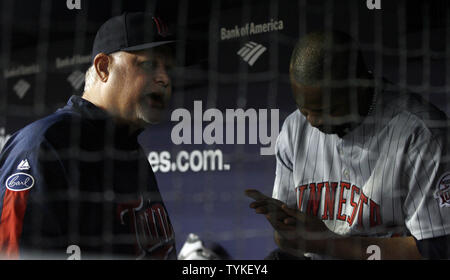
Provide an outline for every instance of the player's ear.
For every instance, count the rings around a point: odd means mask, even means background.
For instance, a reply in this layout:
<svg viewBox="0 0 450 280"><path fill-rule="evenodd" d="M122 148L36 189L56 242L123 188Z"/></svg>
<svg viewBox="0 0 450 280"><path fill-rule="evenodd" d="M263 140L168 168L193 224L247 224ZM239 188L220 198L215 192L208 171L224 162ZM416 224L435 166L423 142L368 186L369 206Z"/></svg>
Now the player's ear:
<svg viewBox="0 0 450 280"><path fill-rule="evenodd" d="M110 63L111 65L112 61L111 57L106 54L102 53L100 53L95 56L93 63L94 67L99 78L102 82L107 82L109 75Z"/></svg>

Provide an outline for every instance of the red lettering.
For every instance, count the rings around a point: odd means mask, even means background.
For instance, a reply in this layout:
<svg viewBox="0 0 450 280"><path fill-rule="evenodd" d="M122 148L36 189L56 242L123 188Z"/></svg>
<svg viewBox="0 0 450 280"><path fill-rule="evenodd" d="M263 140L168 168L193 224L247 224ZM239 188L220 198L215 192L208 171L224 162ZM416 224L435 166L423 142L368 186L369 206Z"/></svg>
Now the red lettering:
<svg viewBox="0 0 450 280"><path fill-rule="evenodd" d="M361 192L360 199L358 203L359 207L358 220L358 225L359 227L363 227L363 205L366 204L367 206L368 198L361 190Z"/></svg>
<svg viewBox="0 0 450 280"><path fill-rule="evenodd" d="M303 185L296 188L296 192L298 193L299 189L300 190L300 194L297 194L298 195L298 209L301 210L303 197L304 192L307 187L307 185Z"/></svg>
<svg viewBox="0 0 450 280"><path fill-rule="evenodd" d="M307 208L307 213L312 215L317 216L321 198L321 194L324 183L317 183L317 188L315 183L311 183L309 186L310 190Z"/></svg>
<svg viewBox="0 0 450 280"><path fill-rule="evenodd" d="M167 239L171 237L172 235L172 229L168 222L166 212L164 208L160 204L156 204L151 207L151 209L153 214L156 219L158 226L159 227L157 227L161 234L160 235Z"/></svg>
<svg viewBox="0 0 450 280"><path fill-rule="evenodd" d="M341 186L339 200L339 204L337 216L337 219L344 221L346 220L346 215L341 215L342 211L342 206L345 202L346 204L346 199L343 198L343 194L345 189L350 189L350 184L345 182L341 182Z"/></svg>
<svg viewBox="0 0 450 280"><path fill-rule="evenodd" d="M370 227L373 227L381 224L380 206L372 200L370 200Z"/></svg>
<svg viewBox="0 0 450 280"><path fill-rule="evenodd" d="M354 197L355 193L359 194L360 193L360 189L355 185L352 186L352 187L350 203L353 208L352 214L351 215L347 220L350 226L353 224L358 207L357 208L358 204L354 202Z"/></svg>
<svg viewBox="0 0 450 280"><path fill-rule="evenodd" d="M150 235L154 238L158 238L158 231L156 226L155 217L153 212L152 209L147 209L145 212L145 214L148 220L149 224L148 226L149 228Z"/></svg>
<svg viewBox="0 0 450 280"><path fill-rule="evenodd" d="M441 197L443 203L447 202L448 200L449 202L450 197L450 193L448 191L440 193L440 197Z"/></svg>
<svg viewBox="0 0 450 280"><path fill-rule="evenodd" d="M325 182L326 193L325 194L324 212L322 218L322 220L329 220L327 219L333 220L334 218L334 213L335 195L338 184L337 182L330 182L332 183Z"/></svg>
<svg viewBox="0 0 450 280"><path fill-rule="evenodd" d="M163 217L164 223L167 230L167 234L169 238L173 237L173 229L169 221L169 219L167 213L164 208L162 208L163 210L163 215L164 213Z"/></svg>

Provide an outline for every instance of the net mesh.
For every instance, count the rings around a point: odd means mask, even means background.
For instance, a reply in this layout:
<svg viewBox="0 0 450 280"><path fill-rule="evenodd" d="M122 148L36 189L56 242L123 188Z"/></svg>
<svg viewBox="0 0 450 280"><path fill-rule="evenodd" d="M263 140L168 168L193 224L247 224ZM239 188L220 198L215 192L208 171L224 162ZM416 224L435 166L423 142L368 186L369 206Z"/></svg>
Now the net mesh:
<svg viewBox="0 0 450 280"><path fill-rule="evenodd" d="M382 77L391 81L387 89L401 93L416 92L446 113L450 114L449 90L450 72L447 68L450 57L450 27L449 4L445 1L381 1L381 9L368 9L368 1L359 0L339 1L279 1L275 0L255 1L225 1L215 0L204 2L184 0L174 1L95 1L81 0L81 9L69 9L64 1L22 1L4 0L1 4L1 64L3 76L0 80L0 149L14 132L31 122L51 113L63 105L72 94L81 95L83 90L84 73L90 65L89 55L96 30L108 18L126 11L144 11L158 13L173 25L178 41L175 52L178 66L173 77L174 93L166 121L145 131L141 139L145 150L156 157L153 165L160 190L174 226L178 252L190 232L195 233L208 242L221 244L234 259L261 259L276 247L273 241L273 231L263 217L255 216L248 206L249 201L243 194L244 189L254 187L271 196L275 174L275 156L260 156L261 137L258 143L249 143L251 126L261 125L248 118L245 123L245 144L238 144L237 134L232 144L220 143L206 144L200 133L200 143L195 142L195 125L208 125L203 112L209 109L218 109L223 115L223 130L238 124L232 119L226 119L225 112L229 109L254 109L261 118L260 109L277 109L279 113L278 126L297 108L290 94L289 63L291 52L297 40L311 31L319 29L344 31L357 40L353 48L359 47L369 68L379 84ZM184 108L192 113L192 143L177 145L171 141L171 133L176 122L170 120L170 113L179 108ZM249 24L269 23L283 21L283 29L224 40L222 29L232 30ZM267 49L250 64L236 53L250 41ZM81 220L79 204L74 204L69 210L69 232L78 240ZM112 222L106 202L102 222L105 230L101 240L111 240L110 231ZM220 159L215 171L205 156L205 152L220 150ZM84 200L102 201L105 197L118 197L110 188L105 193L89 194ZM195 101L202 101L201 118L195 118ZM106 181L114 170L110 165L100 172ZM162 159L164 151L171 156L166 169ZM69 193L74 197L83 196L77 188ZM77 131L72 131L73 141L77 142ZM37 232L35 243L43 242ZM355 63L348 63L351 70L355 71ZM449 122L443 121L440 125L447 128Z"/></svg>

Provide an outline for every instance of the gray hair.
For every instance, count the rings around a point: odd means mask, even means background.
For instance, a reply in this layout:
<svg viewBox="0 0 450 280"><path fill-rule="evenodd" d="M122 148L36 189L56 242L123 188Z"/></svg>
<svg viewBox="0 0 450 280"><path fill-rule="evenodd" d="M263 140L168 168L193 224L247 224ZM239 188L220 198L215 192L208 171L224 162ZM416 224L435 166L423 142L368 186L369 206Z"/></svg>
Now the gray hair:
<svg viewBox="0 0 450 280"><path fill-rule="evenodd" d="M85 92L89 90L90 89L97 78L97 73L96 73L94 65L91 65L85 73L85 81L84 90Z"/></svg>
<svg viewBox="0 0 450 280"><path fill-rule="evenodd" d="M84 90L85 92L89 90L98 78L96 70L94 64L92 64L85 73L85 83ZM118 51L107 55L111 57L111 58L113 62L115 58L116 58L123 54L122 53L121 51ZM111 66L111 64L109 64L108 69L109 70Z"/></svg>

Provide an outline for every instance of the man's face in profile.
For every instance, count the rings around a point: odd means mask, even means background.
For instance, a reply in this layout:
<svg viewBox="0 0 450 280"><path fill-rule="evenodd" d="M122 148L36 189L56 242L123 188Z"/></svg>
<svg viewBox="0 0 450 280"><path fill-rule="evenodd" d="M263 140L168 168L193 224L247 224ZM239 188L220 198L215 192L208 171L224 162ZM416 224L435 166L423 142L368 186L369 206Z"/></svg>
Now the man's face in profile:
<svg viewBox="0 0 450 280"><path fill-rule="evenodd" d="M343 131L350 126L353 118L351 107L352 102L350 101L349 94L344 94L350 90L344 88L336 90L336 89L328 91L319 86L306 86L299 83L291 76L291 83L294 99L299 110L310 124L310 125L327 134L337 134L340 136L344 134Z"/></svg>
<svg viewBox="0 0 450 280"><path fill-rule="evenodd" d="M168 105L172 91L172 83L170 73L173 66L173 61L171 53L164 47L159 47L151 49L133 52L122 52L115 58L110 75L111 82L114 92L110 98L114 98L115 110L115 115L126 122L135 123L142 125L159 123L163 116L164 111Z"/></svg>

